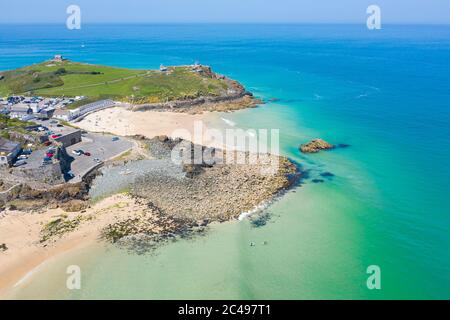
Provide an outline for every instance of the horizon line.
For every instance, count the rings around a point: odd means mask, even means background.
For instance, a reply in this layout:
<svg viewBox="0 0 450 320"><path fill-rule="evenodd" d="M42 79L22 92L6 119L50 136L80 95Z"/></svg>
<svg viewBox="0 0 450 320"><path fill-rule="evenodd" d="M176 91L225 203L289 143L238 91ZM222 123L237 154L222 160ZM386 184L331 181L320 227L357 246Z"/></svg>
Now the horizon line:
<svg viewBox="0 0 450 320"><path fill-rule="evenodd" d="M92 22L88 21L82 23L86 25L203 25L207 24L212 25L280 25L365 25L365 22L315 22L274 22L256 22L212 22L204 21L188 22L190 21L182 22L139 22L131 21L133 22L120 21L112 22L114 21L102 22ZM415 25L446 26L450 26L450 22L383 22L383 25L388 25L411 26ZM66 24L65 20L60 22L0 22L0 25L57 25Z"/></svg>

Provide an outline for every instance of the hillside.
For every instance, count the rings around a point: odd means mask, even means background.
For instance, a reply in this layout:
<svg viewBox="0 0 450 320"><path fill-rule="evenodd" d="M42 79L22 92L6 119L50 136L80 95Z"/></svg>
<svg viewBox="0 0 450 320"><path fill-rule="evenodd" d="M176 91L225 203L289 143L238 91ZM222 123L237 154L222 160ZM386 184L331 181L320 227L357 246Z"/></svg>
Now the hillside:
<svg viewBox="0 0 450 320"><path fill-rule="evenodd" d="M14 95L63 96L85 96L94 100L98 98L110 98L118 100L139 103L154 103L178 100L194 99L203 96L221 96L226 95L230 88L238 92L245 90L242 86L236 82L219 76L212 72L210 68L205 66L190 66L168 67L166 73L158 70L137 70L79 63L66 60L62 62L48 61L14 70L0 72L0 96Z"/></svg>

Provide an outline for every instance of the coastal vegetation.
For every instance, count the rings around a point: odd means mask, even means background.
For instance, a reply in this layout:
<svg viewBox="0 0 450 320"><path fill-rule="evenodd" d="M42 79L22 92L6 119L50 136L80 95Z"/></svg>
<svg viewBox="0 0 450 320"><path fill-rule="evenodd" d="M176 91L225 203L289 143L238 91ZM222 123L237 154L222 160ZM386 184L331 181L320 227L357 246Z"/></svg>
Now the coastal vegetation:
<svg viewBox="0 0 450 320"><path fill-rule="evenodd" d="M8 116L1 114L0 115L0 137L4 138L9 139L12 133L14 132L22 134L27 134L29 133L25 128L29 126L35 125L35 123L26 121L21 121L23 120L9 118Z"/></svg>
<svg viewBox="0 0 450 320"><path fill-rule="evenodd" d="M73 218L70 218L66 215L62 215L57 217L46 224L42 227L40 243L45 242L51 239L56 237L60 237L67 233L72 232L80 226L81 222L89 218L85 216L79 215Z"/></svg>
<svg viewBox="0 0 450 320"><path fill-rule="evenodd" d="M0 73L0 96L24 94L53 97L58 96L85 96L93 101L103 98L111 98L136 104L149 103L158 103L179 100L193 99L203 96L219 96L227 92L232 86L232 82L213 73L209 67L201 66L187 66L169 67L163 71L155 70L137 70L98 65L94 65L63 60L64 61L49 61L13 70Z"/></svg>

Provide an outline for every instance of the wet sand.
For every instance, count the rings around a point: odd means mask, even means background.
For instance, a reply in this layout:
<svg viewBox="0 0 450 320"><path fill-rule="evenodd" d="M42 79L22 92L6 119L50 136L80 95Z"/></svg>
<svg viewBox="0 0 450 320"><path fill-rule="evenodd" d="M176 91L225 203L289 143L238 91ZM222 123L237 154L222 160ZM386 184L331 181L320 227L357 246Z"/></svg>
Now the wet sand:
<svg viewBox="0 0 450 320"><path fill-rule="evenodd" d="M67 252L82 248L98 241L100 230L117 219L118 215L123 215L129 212L136 212L143 209L129 197L124 195L114 195L96 204L87 210L83 215L95 215L95 219L82 224L75 231L68 233L52 242L43 244L39 242L42 226L63 213L73 217L81 213L66 213L61 209L50 209L43 213L30 213L18 211L4 211L0 218L0 243L5 243L9 249L0 253L0 299L8 298L8 293L17 283L23 281L27 274L48 260L55 258Z"/></svg>

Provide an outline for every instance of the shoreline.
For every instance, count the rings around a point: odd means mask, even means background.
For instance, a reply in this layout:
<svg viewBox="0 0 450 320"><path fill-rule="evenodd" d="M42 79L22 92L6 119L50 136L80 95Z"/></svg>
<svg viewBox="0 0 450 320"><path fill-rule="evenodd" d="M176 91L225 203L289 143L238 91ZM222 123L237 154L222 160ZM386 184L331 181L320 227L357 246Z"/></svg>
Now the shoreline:
<svg viewBox="0 0 450 320"><path fill-rule="evenodd" d="M93 204L84 210L70 213L64 212L62 208L51 209L45 208L42 214L6 210L0 216L0 234L7 235L0 240L8 245L8 250L0 253L0 299L6 298L14 291L15 285L22 285L26 283L33 273L46 263L63 255L96 243L108 243L110 239L101 239L102 231L107 227L117 228L122 222L121 228L130 220L129 212L140 212L144 217L146 209L131 197L123 194L117 194L107 197ZM223 117L225 113L217 112L206 112L199 114L193 114L165 111L132 111L119 107L99 111L88 115L81 121L76 123L81 129L91 132L106 132L121 136L138 136L157 139L162 136L185 139L204 146L226 149L223 144L212 143L211 141L195 141L192 137L195 123L200 121L204 124L205 130L215 121L223 122L227 124ZM240 221L252 214L256 213L270 205L284 187L280 187L284 182L277 180L278 187L263 183L260 187L264 194L253 207L248 207L238 214L224 218L218 216L213 218L200 216L196 222L186 222L185 228L205 226L216 221L222 222L235 220ZM96 216L91 222L82 224L73 231L60 235L56 233L59 239L52 238L50 243L45 242L45 246L39 242L43 225L56 217L66 215L75 219L79 216ZM164 210L172 207L170 202L165 208L163 203L173 195L162 192L162 205ZM134 156L141 156L144 151L133 148ZM218 168L208 173L206 177L213 177L213 172L219 172L224 169ZM181 128L185 129L184 134L173 134ZM218 203L220 197L214 196L211 201ZM147 190L156 194L160 194L158 190ZM253 188L248 188L247 193L251 194ZM241 169L243 174L250 169ZM182 189L182 185L173 185ZM125 203L125 207L121 207L120 203ZM153 215L158 220L161 216ZM180 218L174 215L175 221ZM181 197L180 202L187 198ZM131 224L131 229L137 226ZM254 181L259 181L253 176ZM129 160L123 160L125 164ZM242 175L238 174L240 180Z"/></svg>
<svg viewBox="0 0 450 320"><path fill-rule="evenodd" d="M55 246L48 248L38 247L40 246L30 247L30 252L22 252L25 257L21 255L13 258L14 263L6 263L0 270L1 275L2 273L2 279L0 282L0 300L8 300L14 298L14 291L22 286L26 285L41 268L45 268L46 264L50 263L66 255L91 246L95 244L95 238L89 239L88 236L83 236L79 235L79 236L62 240ZM20 268L15 267L20 264Z"/></svg>
<svg viewBox="0 0 450 320"><path fill-rule="evenodd" d="M102 237L102 229L107 226L111 226L118 221L121 214L126 215L125 211L135 211L143 208L138 206L130 209L129 204L136 203L132 196L121 194L115 194L99 201L85 211L85 215L96 214L97 218L83 224L73 232L69 232L56 239L42 245L39 240L42 224L52 217L59 216L66 213L61 208L48 210L41 214L30 212L7 212L0 216L0 230L3 234L6 230L14 230L16 240L13 247L0 254L0 300L7 300L14 299L14 293L16 289L27 284L37 272L47 264L80 250L97 245L100 246L115 245ZM225 222L241 222L269 207L289 189L281 191L272 198L264 201L250 209L243 212L237 216ZM127 236L121 245L123 250L127 248ZM20 225L27 230L26 234L16 229ZM224 221L214 220L206 224L223 223ZM124 202L128 206L121 206ZM28 222L24 226L24 221Z"/></svg>
<svg viewBox="0 0 450 320"><path fill-rule="evenodd" d="M67 213L60 209L48 209L42 214L21 211L17 212L7 211L0 219L0 233L7 236L1 239L9 239L8 251L0 252L0 299L6 298L23 279L26 283L28 274L37 270L42 264L57 258L67 253L90 246L96 243L102 243L99 238L101 229L108 224L115 220L116 216L121 214L122 209L139 210L138 206L133 205L133 199L124 195L120 194L105 198L86 210L85 216L96 214L96 218L82 225L72 232L67 233L49 242L40 243L41 231L42 224L63 214L74 216L78 213ZM117 203L122 203L125 208L120 208Z"/></svg>

